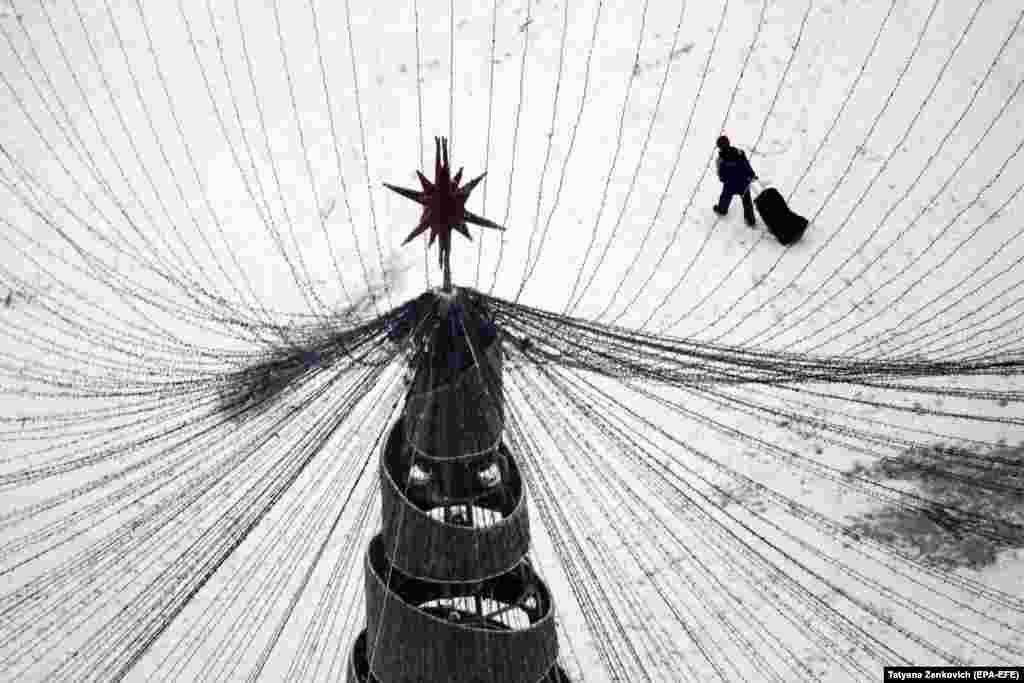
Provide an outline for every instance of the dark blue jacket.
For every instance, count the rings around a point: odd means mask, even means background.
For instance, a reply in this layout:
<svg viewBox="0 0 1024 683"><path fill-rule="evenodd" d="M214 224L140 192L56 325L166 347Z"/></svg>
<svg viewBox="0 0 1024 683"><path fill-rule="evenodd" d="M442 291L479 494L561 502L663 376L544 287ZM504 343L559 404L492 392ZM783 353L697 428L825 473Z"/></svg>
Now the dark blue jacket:
<svg viewBox="0 0 1024 683"><path fill-rule="evenodd" d="M728 147L721 150L717 161L718 177L728 191L734 194L742 194L748 190L752 180L757 177L743 151L733 147Z"/></svg>

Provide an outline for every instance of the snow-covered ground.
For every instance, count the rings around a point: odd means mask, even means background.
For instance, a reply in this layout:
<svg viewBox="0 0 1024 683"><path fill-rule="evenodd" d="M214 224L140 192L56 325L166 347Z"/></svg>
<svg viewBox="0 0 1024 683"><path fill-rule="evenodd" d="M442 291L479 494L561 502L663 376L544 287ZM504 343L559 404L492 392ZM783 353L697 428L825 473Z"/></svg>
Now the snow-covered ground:
<svg viewBox="0 0 1024 683"><path fill-rule="evenodd" d="M504 234L473 229L474 243L454 237L453 280L547 310L708 341L818 354L896 354L951 359L1020 348L1021 186L1024 175L1024 111L1019 98L1024 49L1019 2L935 0L652 2L429 2L422 0L367 2L7 2L0 4L4 95L0 281L11 293L0 314L27 328L48 318L37 306L90 299L100 304L84 325L117 329L132 317L133 284L118 298L92 278L79 248L158 293L183 296L144 267L151 261L233 301L260 302L275 321L345 306L373 281L397 285L377 305L381 311L438 284L435 252L400 244L419 218L415 206L382 187L383 182L415 187L415 170L433 165L433 136L451 137L453 163L470 177L488 171L468 208L508 227ZM658 623L668 604L693 607L712 576L750 588L720 557L698 514L679 532L711 569L698 581L657 550L643 528L620 530L614 520L634 521L643 511L617 516L599 502L577 521L593 552L635 568L635 593ZM743 226L738 197L724 219L710 211L720 187L713 168L714 139L723 132L749 152L754 169L812 221L804 241L786 250L764 231ZM745 452L740 443L651 408L650 416L692 447L717 454L728 466L815 510L843 517L871 511L863 499L813 479L784 461ZM536 557L559 605L566 666L588 681L613 680L604 671L546 532L535 522ZM317 648L346 650L362 618L361 550L365 537L332 541L323 567L352 555L347 587L318 601L329 571L315 573L298 615L325 605L341 614ZM691 399L691 409L721 418L740 431L846 469L861 461L859 454L782 425L768 425ZM917 426L943 436L921 440L1022 444L1024 429L1014 424L903 416L892 435ZM695 652L674 624L665 623L659 636L627 622L651 680L664 680ZM896 592L941 609L928 581L899 580L836 540L830 550L843 566L870 568ZM959 572L1022 598L1020 552L1006 549L992 566ZM89 368L61 348L24 344L13 327L1 347L21 360ZM226 338L176 319L173 312L151 314L198 346L245 351L251 340ZM937 397L929 408L1020 419L1020 405ZM303 624L296 618L262 674L281 681L300 646ZM0 397L6 418L63 407L61 402L10 394ZM128 679L155 671L160 653L186 636L187 624L173 625ZM600 486L563 461L565 485L583 506ZM825 680L848 680L821 652L797 655ZM955 380L958 386L1020 391L1020 377ZM873 418L877 409L822 400L813 407ZM47 492L20 488L0 503L9 512ZM814 537L780 506L767 505L767 517ZM911 405L908 395L877 389L858 398ZM200 655L173 673L194 680L209 664ZM675 521L689 515L655 496L650 505ZM661 575L674 597L659 600L645 576ZM942 632L916 620L910 631L939 644ZM594 476L626 467L594 455ZM4 361L3 387L16 389L18 368ZM792 635L776 614L763 613L782 640ZM295 273L317 285L315 298L297 288ZM24 574L5 574L3 592L17 588ZM980 652L955 652L975 664L990 661ZM16 467L20 445L12 445L4 467ZM642 470L622 470L642 491ZM1006 618L1024 629L1021 615L1008 610ZM317 680L338 680L327 666ZM764 596L735 596L764 606Z"/></svg>

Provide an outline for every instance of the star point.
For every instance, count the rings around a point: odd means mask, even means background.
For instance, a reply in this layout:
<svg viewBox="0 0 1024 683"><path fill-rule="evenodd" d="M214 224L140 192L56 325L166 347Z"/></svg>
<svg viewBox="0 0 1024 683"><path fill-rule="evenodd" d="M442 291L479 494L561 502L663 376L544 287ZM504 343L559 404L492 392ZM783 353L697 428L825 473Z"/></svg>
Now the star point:
<svg viewBox="0 0 1024 683"><path fill-rule="evenodd" d="M423 212L417 225L403 241L403 245L408 243L428 229L430 230L428 245L432 245L436 239L439 244L439 260L444 276L444 288L450 290L450 260L451 234L453 229L472 241L467 224L503 231L505 227L469 211L464 207L471 193L484 177L485 172L460 187L464 169L460 167L453 177L449 161L448 142L446 138L435 137L435 166L434 181L428 180L420 170L415 171L422 189L416 190L383 183L388 189L423 206Z"/></svg>

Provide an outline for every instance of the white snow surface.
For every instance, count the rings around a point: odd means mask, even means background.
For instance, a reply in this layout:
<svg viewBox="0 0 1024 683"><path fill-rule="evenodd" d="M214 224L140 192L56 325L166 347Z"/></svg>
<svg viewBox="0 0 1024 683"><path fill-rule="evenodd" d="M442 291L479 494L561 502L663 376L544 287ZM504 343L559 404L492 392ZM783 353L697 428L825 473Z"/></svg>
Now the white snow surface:
<svg viewBox="0 0 1024 683"><path fill-rule="evenodd" d="M187 271L230 301L258 299L279 318L311 313L266 223L275 224L326 308L342 307L374 281L394 285L376 305L382 311L439 284L435 253L402 241L418 220L418 208L382 187L383 182L416 187L415 169L433 166L433 136L450 136L452 162L470 177L488 171L468 207L508 227L502 234L471 227L474 243L454 237L453 281L539 308L706 341L816 354L898 354L949 359L1021 348L1020 276L1024 114L1018 93L1024 58L1019 2L972 2L909 0L866 0L662 2L491 2L403 0L324 2L14 2L0 3L5 114L2 124L2 284L20 295L2 313L31 330L35 305L92 297L103 303L90 324L117 327L134 318L129 302L95 283L72 242L159 291L181 294L105 244L97 233L177 269L189 244L204 272ZM666 512L663 499L648 498L652 515L691 523L676 530L708 568L658 552L658 524L637 527L640 514L588 496L617 465L596 452L590 465L552 458L570 500L581 504L575 526L594 554L630 571L629 588L649 622L623 624L651 681L715 675L654 592L654 575L679 610L699 612L713 642L738 648L706 606L730 613L709 578L714 575L755 607L780 639L801 646L793 627L767 608L778 583L759 571L760 587L743 579L696 512ZM260 680L341 680L341 661L363 621L362 550L380 522L376 498L370 520L354 537L332 538ZM126 680L243 680L270 636L271 625L236 643L228 621L201 633L192 628L209 599L249 559L298 533L271 515L130 672ZM716 453L728 466L815 510L846 517L871 509L865 500L714 432L652 408L649 417L695 449ZM803 241L789 248L742 223L738 197L724 219L710 211L720 189L713 167L714 140L722 131L747 152L757 173L812 222ZM579 681L610 681L537 509L533 509L534 556L557 601L563 664ZM1023 443L1019 426L910 416L891 430L929 429L946 442ZM941 610L933 578L900 576L832 538L826 552L843 565L868 571L898 593ZM813 457L815 436L733 415L688 396L688 408L727 420L737 429ZM330 509L331 483L344 465L328 462L303 477L280 509ZM1020 598L1024 556L1010 549L985 569L955 571ZM0 680L35 680L68 658L90 629L83 627L31 665L0 667ZM103 475L101 467L3 495L0 513ZM89 369L64 348L31 347L12 328L2 342L11 357ZM962 648L923 619L909 618L908 629L972 664L992 663L985 653ZM928 407L1020 419L1020 406L936 397ZM779 536L778 544L875 605L891 604ZM60 401L6 394L0 412L6 418L64 408ZM854 680L826 654L806 648L795 653L822 680ZM190 327L189 339L197 345L244 351L250 343ZM5 574L0 594L59 563L60 556ZM825 542L776 504L764 513L800 537ZM854 451L824 444L820 459L844 470L863 460ZM142 582L178 552L170 547L150 565L111 568ZM322 521L304 528L306 563L329 532ZM193 657L170 668L160 658L184 642L196 645ZM1021 390L1020 377L978 379L973 386ZM236 610L262 591L257 575L226 608ZM260 606L269 625L288 603L288 591ZM923 649L894 636L916 664L936 663ZM877 416L877 410L822 401L814 407ZM907 404L907 396L879 389L862 398ZM113 594L91 618L98 624L120 608ZM289 668L299 655L327 662L297 673ZM963 628L992 629L989 622L964 610ZM17 387L17 368L4 362L3 387ZM783 667L777 651L760 641L752 646ZM620 472L642 492L643 475L623 467ZM141 502L123 507L121 521L146 511ZM749 681L770 680L754 668L734 672ZM988 631L990 637L1024 646L1021 636ZM24 465L12 443L3 468ZM328 625L311 642L305 629L319 619ZM269 582L284 563L268 562L260 570ZM1024 616L1007 609L1004 618L1024 629ZM117 217L131 214L146 240ZM332 582L331 572L344 561L343 583ZM12 657L11 640L0 642L0 658ZM4 528L1 542L24 530Z"/></svg>

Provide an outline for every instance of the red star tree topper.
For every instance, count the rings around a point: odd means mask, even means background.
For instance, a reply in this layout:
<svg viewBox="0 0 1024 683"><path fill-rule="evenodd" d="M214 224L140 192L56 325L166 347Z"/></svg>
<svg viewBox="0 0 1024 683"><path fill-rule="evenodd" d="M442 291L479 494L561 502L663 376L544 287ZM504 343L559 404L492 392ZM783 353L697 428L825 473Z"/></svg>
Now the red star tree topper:
<svg viewBox="0 0 1024 683"><path fill-rule="evenodd" d="M429 244L433 244L437 238L439 246L439 264L442 270L445 290L451 290L450 259L451 233L454 228L468 239L473 240L465 224L470 223L478 226L504 231L504 227L466 210L465 206L470 194L487 173L482 174L460 187L463 171L462 167L453 177L450 170L447 138L435 138L435 175L433 183L417 170L417 174L422 189L418 191L385 183L386 187L399 194L418 203L424 207L419 223L405 239L403 245L408 243L429 228L430 232Z"/></svg>

